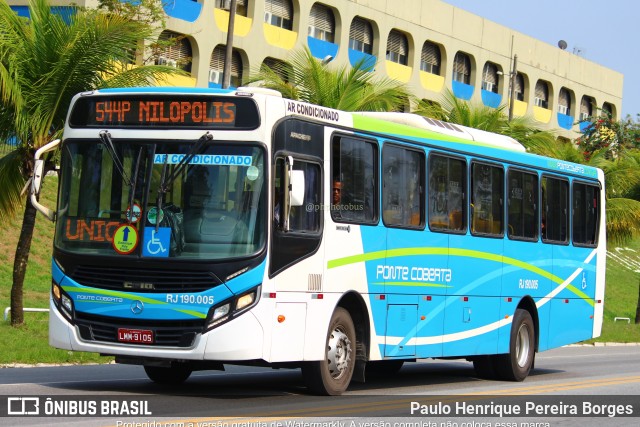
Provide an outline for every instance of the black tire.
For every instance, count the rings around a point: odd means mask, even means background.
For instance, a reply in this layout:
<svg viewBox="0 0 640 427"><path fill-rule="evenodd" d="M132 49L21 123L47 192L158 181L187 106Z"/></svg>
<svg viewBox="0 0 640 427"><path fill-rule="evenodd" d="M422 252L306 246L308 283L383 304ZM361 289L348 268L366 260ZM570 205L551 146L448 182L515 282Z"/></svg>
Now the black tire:
<svg viewBox="0 0 640 427"><path fill-rule="evenodd" d="M484 356L479 356L473 359L473 365L476 372L477 377L483 379L491 380L496 379L497 375L496 371L494 367L496 363L495 356L486 355Z"/></svg>
<svg viewBox="0 0 640 427"><path fill-rule="evenodd" d="M167 367L145 366L143 367L149 379L156 383L166 385L179 385L188 379L192 372L192 370L184 366L179 365L177 366Z"/></svg>
<svg viewBox="0 0 640 427"><path fill-rule="evenodd" d="M302 368L303 377L307 386L312 393L322 395L340 395L346 390L350 383L354 371L356 338L355 329L350 315L344 308L338 307L333 313L327 334L324 360L305 363Z"/></svg>
<svg viewBox="0 0 640 427"><path fill-rule="evenodd" d="M402 367L404 363L404 360L382 360L378 361L371 361L367 362L366 367L366 375L392 375L397 373Z"/></svg>
<svg viewBox="0 0 640 427"><path fill-rule="evenodd" d="M535 325L529 312L523 309L517 309L515 313L511 328L509 353L496 356L494 367L500 379L512 381L523 381L528 375L533 366L535 354Z"/></svg>

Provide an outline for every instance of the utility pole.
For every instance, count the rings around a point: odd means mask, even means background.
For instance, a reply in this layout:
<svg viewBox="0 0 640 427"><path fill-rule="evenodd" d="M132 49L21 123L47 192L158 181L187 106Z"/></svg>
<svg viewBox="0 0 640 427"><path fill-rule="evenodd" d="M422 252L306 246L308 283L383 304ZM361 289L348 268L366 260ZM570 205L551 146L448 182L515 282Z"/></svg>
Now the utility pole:
<svg viewBox="0 0 640 427"><path fill-rule="evenodd" d="M517 53L513 58L513 67L510 73L510 98L508 114L508 119L509 123L512 120L515 101L515 87L517 72Z"/></svg>
<svg viewBox="0 0 640 427"><path fill-rule="evenodd" d="M237 0L230 0L229 20L228 25L226 46L224 63L223 72L222 84L222 88L225 89L229 88L230 84L231 76L231 65L232 59L233 41L234 25L236 13L236 8Z"/></svg>

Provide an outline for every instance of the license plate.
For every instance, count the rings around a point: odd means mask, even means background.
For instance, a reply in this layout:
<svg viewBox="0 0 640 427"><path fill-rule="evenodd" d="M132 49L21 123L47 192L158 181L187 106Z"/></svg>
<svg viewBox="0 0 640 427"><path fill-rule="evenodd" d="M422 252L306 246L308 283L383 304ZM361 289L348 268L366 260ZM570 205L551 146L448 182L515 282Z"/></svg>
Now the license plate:
<svg viewBox="0 0 640 427"><path fill-rule="evenodd" d="M149 344L153 344L153 331L149 330L130 329L124 328L118 328L118 341L132 343Z"/></svg>

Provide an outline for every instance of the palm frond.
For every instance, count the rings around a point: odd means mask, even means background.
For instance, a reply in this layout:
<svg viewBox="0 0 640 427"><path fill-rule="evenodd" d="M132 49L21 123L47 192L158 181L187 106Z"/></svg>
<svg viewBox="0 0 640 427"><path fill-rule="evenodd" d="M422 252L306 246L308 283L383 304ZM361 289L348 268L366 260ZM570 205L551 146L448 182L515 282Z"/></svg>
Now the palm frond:
<svg viewBox="0 0 640 427"><path fill-rule="evenodd" d="M607 200L607 239L609 243L616 244L626 243L640 234L640 201L631 199L621 198L612 198Z"/></svg>
<svg viewBox="0 0 640 427"><path fill-rule="evenodd" d="M251 76L247 83L251 84L255 83L261 86L279 91L286 98L293 99L347 111L391 111L395 110L409 99L411 95L407 86L390 79L375 79L372 73L367 71L363 59L352 67L346 66L334 67L326 64L314 57L308 48L294 52L287 66L291 68L287 70L276 70L264 65Z"/></svg>
<svg viewBox="0 0 640 427"><path fill-rule="evenodd" d="M12 151L0 158L0 187L2 190L0 197L0 221L5 221L11 219L16 212L21 208L23 199L20 194L26 182L22 172L22 164L24 155L19 148Z"/></svg>

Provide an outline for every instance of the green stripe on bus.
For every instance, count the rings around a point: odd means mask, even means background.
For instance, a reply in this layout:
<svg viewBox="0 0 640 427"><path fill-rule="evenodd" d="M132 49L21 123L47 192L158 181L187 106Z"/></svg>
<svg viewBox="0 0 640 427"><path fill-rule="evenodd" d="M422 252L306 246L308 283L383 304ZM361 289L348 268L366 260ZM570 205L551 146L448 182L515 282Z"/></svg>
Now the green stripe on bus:
<svg viewBox="0 0 640 427"><path fill-rule="evenodd" d="M451 249L447 248L428 248L403 248L377 251L330 260L326 263L328 269L336 268L357 263L382 259L407 256L434 255L448 255L481 259L490 261L499 262L533 272L558 284L562 284L564 280L557 276L539 267L520 260L491 253L472 250L455 248ZM583 299L593 307L595 303L594 300L570 284L566 288L578 296Z"/></svg>

